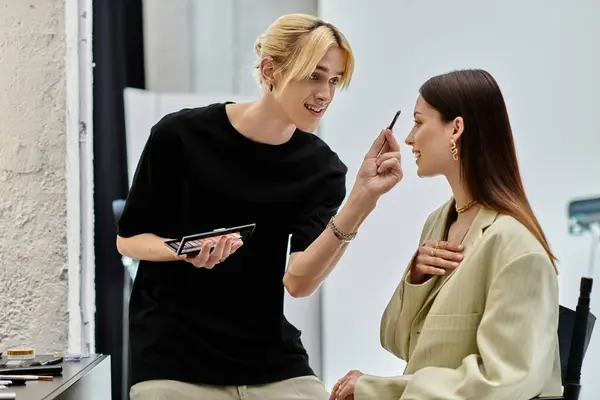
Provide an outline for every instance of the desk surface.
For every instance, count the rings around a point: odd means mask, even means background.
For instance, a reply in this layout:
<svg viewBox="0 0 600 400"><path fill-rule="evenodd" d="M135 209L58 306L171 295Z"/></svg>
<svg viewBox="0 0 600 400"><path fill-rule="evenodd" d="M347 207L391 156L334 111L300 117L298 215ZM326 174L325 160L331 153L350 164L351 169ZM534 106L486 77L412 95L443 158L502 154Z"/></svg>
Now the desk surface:
<svg viewBox="0 0 600 400"><path fill-rule="evenodd" d="M32 400L53 399L63 393L108 356L102 355L92 355L79 361L66 361L62 363L63 369L62 376L54 377L53 381L28 381L25 386L12 386L2 389L6 392L12 392L16 393L16 400Z"/></svg>

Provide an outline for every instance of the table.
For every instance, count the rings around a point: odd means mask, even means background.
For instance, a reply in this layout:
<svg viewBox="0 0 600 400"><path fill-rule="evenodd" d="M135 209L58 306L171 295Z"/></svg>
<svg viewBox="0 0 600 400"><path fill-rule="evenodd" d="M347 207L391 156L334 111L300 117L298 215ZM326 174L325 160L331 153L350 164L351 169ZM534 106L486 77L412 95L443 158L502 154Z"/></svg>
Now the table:
<svg viewBox="0 0 600 400"><path fill-rule="evenodd" d="M98 354L94 354L79 361L66 361L62 363L63 369L62 376L54 377L54 381L28 381L25 386L11 386L1 390L0 393L7 392L12 392L16 393L16 400L44 400L48 399L67 400L83 399L90 400L111 400L111 379L110 356Z"/></svg>

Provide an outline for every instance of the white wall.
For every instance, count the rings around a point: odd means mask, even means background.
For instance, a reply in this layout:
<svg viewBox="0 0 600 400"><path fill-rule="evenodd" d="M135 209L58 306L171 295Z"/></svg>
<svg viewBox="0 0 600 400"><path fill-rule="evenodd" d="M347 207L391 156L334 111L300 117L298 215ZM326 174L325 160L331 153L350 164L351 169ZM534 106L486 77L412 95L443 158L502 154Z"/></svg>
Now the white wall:
<svg viewBox="0 0 600 400"><path fill-rule="evenodd" d="M90 7L85 0L32 1L6 0L0 2L0 167L0 320L0 349L34 345L38 354L58 351L81 352L83 345L94 345L88 340L93 330L93 307L93 293L88 290L93 282L93 228L89 224L91 213L92 183L87 174L91 169L91 136L88 148L86 141L90 131L80 132L80 122L91 126L91 83L84 79L91 75L91 40L80 42L91 30Z"/></svg>
<svg viewBox="0 0 600 400"><path fill-rule="evenodd" d="M402 141L412 125L412 112L418 88L430 76L454 69L479 67L487 69L498 79L508 104L525 186L535 211L561 264L561 302L572 307L576 303L580 276L585 273L589 259L590 239L569 237L567 228L566 205L574 197L600 194L600 138L597 121L600 104L600 54L598 50L600 2L590 0L574 2L555 0L484 2L473 0L453 1L379 1L354 0L351 7L344 0L320 0L320 16L339 26L348 37L357 57L356 75L349 92L339 94L322 124L322 135L349 166L350 186L364 153L375 136L389 122L398 107L404 111L394 130ZM442 179L417 179L411 150L405 146L402 150L405 178L397 188L381 201L375 212L362 227L357 238L324 287L324 377L329 388L349 370L356 368L368 373L391 375L402 373L404 364L381 349L379 342L379 319L417 243L421 227L428 213L448 198L451 193ZM582 399L588 399L600 392L600 381L593 379L594 371L600 369L600 333L597 329L584 364ZM600 290L596 288L592 304L595 315L600 314Z"/></svg>

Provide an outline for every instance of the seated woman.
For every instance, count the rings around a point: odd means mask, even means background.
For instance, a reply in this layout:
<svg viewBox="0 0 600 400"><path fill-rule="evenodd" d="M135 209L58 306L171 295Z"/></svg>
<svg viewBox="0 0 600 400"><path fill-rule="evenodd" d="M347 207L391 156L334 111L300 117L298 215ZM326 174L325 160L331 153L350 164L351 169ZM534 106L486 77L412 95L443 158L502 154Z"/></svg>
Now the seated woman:
<svg viewBox="0 0 600 400"><path fill-rule="evenodd" d="M405 142L413 148L421 178L444 174L453 192L453 198L429 215L422 232L418 248L382 317L381 342L384 348L407 362L404 375L395 377L376 377L352 370L334 386L331 399L380 400L416 399L449 399L524 400L540 396L556 396L562 393L557 332L559 307L557 274L555 259L526 197L520 175L507 111L500 89L492 76L483 70L462 70L431 78L421 87L414 111L415 124Z"/></svg>

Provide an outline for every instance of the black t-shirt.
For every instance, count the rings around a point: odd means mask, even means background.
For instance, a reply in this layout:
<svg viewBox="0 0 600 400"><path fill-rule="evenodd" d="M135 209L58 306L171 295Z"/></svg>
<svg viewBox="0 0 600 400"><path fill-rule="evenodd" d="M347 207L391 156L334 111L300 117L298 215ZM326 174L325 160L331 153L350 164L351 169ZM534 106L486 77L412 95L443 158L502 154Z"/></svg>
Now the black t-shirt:
<svg viewBox="0 0 600 400"><path fill-rule="evenodd" d="M346 194L345 181L347 169L334 152L316 135L296 130L289 141L280 145L270 145L252 141L235 130L228 118L223 103L193 109L186 109L166 116L154 126L140 160L118 229L119 236L128 237L143 233L152 233L164 238L175 238L216 229L256 223L252 237L235 253L212 269L196 268L185 261L165 262L140 261L130 300L130 332L132 363L132 383L154 379L169 379L203 384L224 385L245 385L266 383L313 374L298 330L285 319L283 312L284 287L282 282L289 243L289 252L303 251L320 235L332 215L336 213Z"/></svg>

